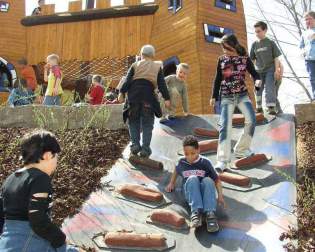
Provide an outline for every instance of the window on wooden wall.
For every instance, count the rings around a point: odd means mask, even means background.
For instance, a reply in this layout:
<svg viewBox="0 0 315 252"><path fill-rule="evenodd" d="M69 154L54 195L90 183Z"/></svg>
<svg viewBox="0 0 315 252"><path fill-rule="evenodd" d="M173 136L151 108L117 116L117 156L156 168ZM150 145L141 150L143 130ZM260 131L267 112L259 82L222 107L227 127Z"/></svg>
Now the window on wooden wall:
<svg viewBox="0 0 315 252"><path fill-rule="evenodd" d="M236 0L215 0L215 6L221 8L232 11L236 12Z"/></svg>
<svg viewBox="0 0 315 252"><path fill-rule="evenodd" d="M174 12L175 13L179 11L182 7L182 0L168 0L168 8L169 10Z"/></svg>
<svg viewBox="0 0 315 252"><path fill-rule="evenodd" d="M165 77L176 73L177 66L180 62L177 56L174 56L169 58L164 61L163 62L163 72Z"/></svg>
<svg viewBox="0 0 315 252"><path fill-rule="evenodd" d="M9 8L10 4L8 2L4 1L0 1L0 12L8 12L9 10Z"/></svg>
<svg viewBox="0 0 315 252"><path fill-rule="evenodd" d="M207 42L212 43L219 43L221 42L221 38L226 34L232 34L234 33L232 29L216 26L214 25L204 24L204 28L205 38Z"/></svg>
<svg viewBox="0 0 315 252"><path fill-rule="evenodd" d="M151 3L155 2L155 0L141 0L141 3Z"/></svg>
<svg viewBox="0 0 315 252"><path fill-rule="evenodd" d="M86 9L92 9L96 7L96 1L94 0L84 0L86 1L85 5Z"/></svg>

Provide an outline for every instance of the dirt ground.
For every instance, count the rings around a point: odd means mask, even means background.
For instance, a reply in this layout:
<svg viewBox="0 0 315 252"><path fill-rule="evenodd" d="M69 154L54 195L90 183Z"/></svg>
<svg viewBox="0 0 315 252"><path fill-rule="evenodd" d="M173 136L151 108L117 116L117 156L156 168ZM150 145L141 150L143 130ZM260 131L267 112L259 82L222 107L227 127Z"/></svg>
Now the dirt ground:
<svg viewBox="0 0 315 252"><path fill-rule="evenodd" d="M60 153L57 171L53 178L54 197L54 205L52 215L53 222L60 225L66 217L74 215L91 192L95 191L100 185L100 179L107 174L108 171L116 160L121 157L123 150L129 142L129 136L127 130L87 129L89 130L71 130L54 132L56 135L62 147L62 152ZM6 177L14 171L21 167L21 162L19 159L19 148L18 141L24 134L31 130L19 128L20 129L0 129L0 184L1 186Z"/></svg>
<svg viewBox="0 0 315 252"><path fill-rule="evenodd" d="M304 173L315 181L315 122L311 123L309 123L301 125L302 126L297 127L296 136L297 134L297 160L298 170L301 176Z"/></svg>
<svg viewBox="0 0 315 252"><path fill-rule="evenodd" d="M287 247L288 251L315 251L315 179L315 122L307 123L297 127L296 131L297 141L297 168L298 174L297 195L297 206L295 213L298 218L298 229L291 228L289 232L283 235L281 239L287 239L293 241L298 239L298 246L292 242L288 242Z"/></svg>

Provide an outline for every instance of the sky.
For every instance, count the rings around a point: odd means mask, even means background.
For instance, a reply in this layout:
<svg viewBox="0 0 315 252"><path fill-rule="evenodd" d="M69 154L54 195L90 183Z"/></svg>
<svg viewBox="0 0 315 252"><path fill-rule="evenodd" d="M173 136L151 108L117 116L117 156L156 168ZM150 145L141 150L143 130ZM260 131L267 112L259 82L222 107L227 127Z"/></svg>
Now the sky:
<svg viewBox="0 0 315 252"><path fill-rule="evenodd" d="M285 10L281 5L277 4L275 0L257 0L262 6L266 16L269 20L273 22L273 27L278 37L282 41L281 44L283 50L297 73L301 77L307 77L304 61L298 48L299 39L296 33L296 28L289 23L287 14ZM284 83L280 86L279 97L281 104L284 104L284 110L287 112L294 113L294 103L307 102L307 97L302 89L294 82L284 78ZM256 21L263 19L258 10L256 0L243 0L245 12L248 36L248 49L256 38L254 34L253 25ZM55 3L56 7L55 8L56 12L68 11L68 2L74 0L46 0L46 3ZM30 15L33 9L36 7L38 0L26 0L26 15ZM284 60L282 58L285 68L285 76L290 77L292 74L286 65ZM119 5L123 4L123 0L111 0L112 5ZM310 85L307 78L302 78L302 80L310 90ZM152 0L142 0L142 2L149 2ZM312 9L315 10L315 1ZM82 0L84 6L86 0Z"/></svg>
<svg viewBox="0 0 315 252"><path fill-rule="evenodd" d="M68 2L75 1L77 0L45 0L46 4L56 3L55 4L55 11L58 12L64 12L68 10ZM38 0L26 0L26 15L30 15L31 14L33 10L37 5ZM124 1L125 0L111 0L112 5L122 5ZM153 0L142 0L143 4L145 2L150 2ZM85 4L86 0L82 0L82 5L85 6Z"/></svg>

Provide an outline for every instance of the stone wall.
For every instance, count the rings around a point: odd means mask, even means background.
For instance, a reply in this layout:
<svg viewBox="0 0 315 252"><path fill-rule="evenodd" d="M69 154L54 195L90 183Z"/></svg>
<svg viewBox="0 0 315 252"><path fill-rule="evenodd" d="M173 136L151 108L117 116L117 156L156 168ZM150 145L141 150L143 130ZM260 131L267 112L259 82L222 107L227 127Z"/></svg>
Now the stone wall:
<svg viewBox="0 0 315 252"><path fill-rule="evenodd" d="M59 107L35 106L24 106L12 108L10 107L0 107L0 128L16 127L39 128L44 128L49 130L56 129L73 129L89 127L96 128L121 129L126 127L123 122L122 117L122 109L123 105L90 106L83 105L85 106L73 107L63 106Z"/></svg>

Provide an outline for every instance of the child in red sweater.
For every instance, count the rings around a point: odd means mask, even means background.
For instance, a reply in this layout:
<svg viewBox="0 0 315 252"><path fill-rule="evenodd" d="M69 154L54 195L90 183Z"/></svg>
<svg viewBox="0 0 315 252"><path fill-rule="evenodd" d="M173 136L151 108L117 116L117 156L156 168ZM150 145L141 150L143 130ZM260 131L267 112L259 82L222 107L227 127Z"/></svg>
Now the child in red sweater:
<svg viewBox="0 0 315 252"><path fill-rule="evenodd" d="M103 85L101 84L102 80L101 76L97 75L94 75L92 78L92 85L88 94L87 97L88 100L91 105L99 105L103 103L104 92L105 92Z"/></svg>

